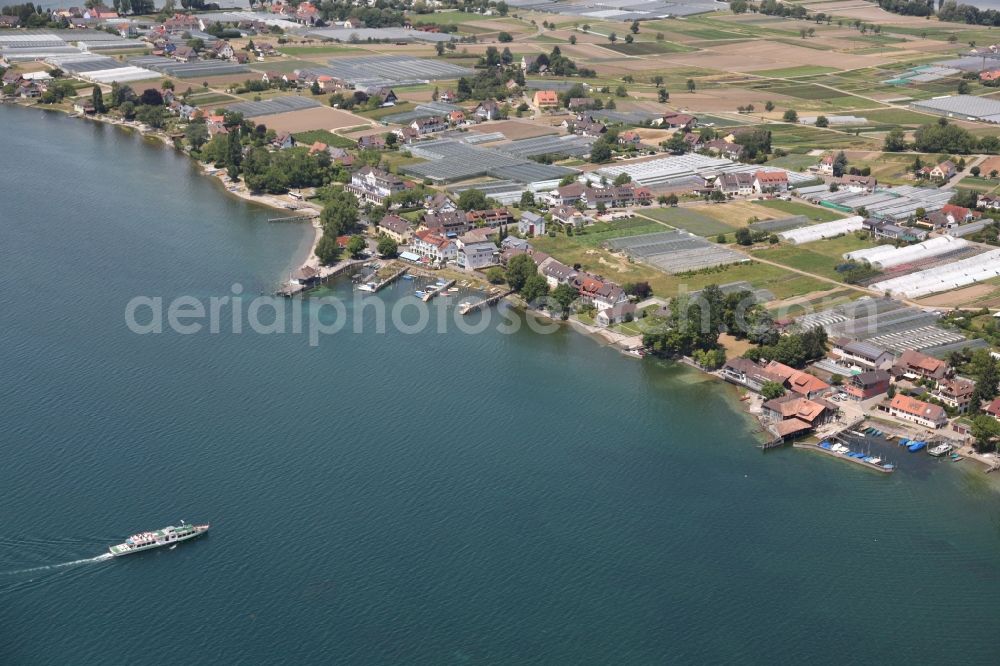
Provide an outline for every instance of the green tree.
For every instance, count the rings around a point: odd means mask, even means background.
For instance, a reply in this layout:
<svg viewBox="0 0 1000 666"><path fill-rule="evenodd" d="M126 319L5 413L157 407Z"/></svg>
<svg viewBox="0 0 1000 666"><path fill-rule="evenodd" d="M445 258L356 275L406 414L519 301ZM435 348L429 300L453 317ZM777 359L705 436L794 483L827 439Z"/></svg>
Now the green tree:
<svg viewBox="0 0 1000 666"><path fill-rule="evenodd" d="M765 103L765 111L769 112L774 110L775 106L773 102L769 100Z"/></svg>
<svg viewBox="0 0 1000 666"><path fill-rule="evenodd" d="M789 109L784 112L783 116L783 120L786 122L793 123L798 122L798 117L797 112L793 109Z"/></svg>
<svg viewBox="0 0 1000 666"><path fill-rule="evenodd" d="M513 36L507 32L501 31L498 35L498 41L502 43L509 43L513 41Z"/></svg>
<svg viewBox="0 0 1000 666"><path fill-rule="evenodd" d="M608 36L608 40L613 44L617 41L617 36L615 32L611 32Z"/></svg>
<svg viewBox="0 0 1000 666"><path fill-rule="evenodd" d="M103 97L103 93L99 85L94 85L92 92L92 104L96 113L101 114L106 113L107 109L104 103Z"/></svg>
<svg viewBox="0 0 1000 666"><path fill-rule="evenodd" d="M386 258L394 258L398 252L398 245L396 241L388 236L383 236L378 240L377 247L378 254Z"/></svg>
<svg viewBox="0 0 1000 666"><path fill-rule="evenodd" d="M825 115L821 115L816 118L815 125L817 127L825 128L829 126L829 121Z"/></svg>
<svg viewBox="0 0 1000 666"><path fill-rule="evenodd" d="M783 385L773 381L765 381L761 388L761 394L765 399L770 400L784 396L786 391Z"/></svg>
<svg viewBox="0 0 1000 666"><path fill-rule="evenodd" d="M349 240L347 244L347 252L354 258L361 256L362 252L366 249L367 245L364 237L357 235L353 235Z"/></svg>
<svg viewBox="0 0 1000 666"><path fill-rule="evenodd" d="M611 161L612 153L610 146L606 141L598 141L592 145L590 156L590 161L594 163L605 163Z"/></svg>
<svg viewBox="0 0 1000 666"><path fill-rule="evenodd" d="M538 302L548 294L549 289L547 281L542 275L535 273L527 277L523 286L520 292L522 297L529 303L534 303Z"/></svg>
<svg viewBox="0 0 1000 666"><path fill-rule="evenodd" d="M508 263L506 274L507 282L513 290L520 292L524 287L529 277L533 275L537 275L537 266L532 257L526 254L520 254L511 258Z"/></svg>
<svg viewBox="0 0 1000 666"><path fill-rule="evenodd" d="M499 267L494 266L489 268L485 271L485 275L488 282L492 284L502 284L506 279L504 271Z"/></svg>
<svg viewBox="0 0 1000 666"><path fill-rule="evenodd" d="M336 189L327 200L321 213L320 220L325 233L335 237L352 232L357 226L359 218L358 202L354 195L341 189Z"/></svg>
<svg viewBox="0 0 1000 666"><path fill-rule="evenodd" d="M140 105L136 111L136 119L149 127L156 129L162 128L165 122L165 113L162 106Z"/></svg>
<svg viewBox="0 0 1000 666"><path fill-rule="evenodd" d="M975 441L974 445L977 451L981 453L997 450L997 444L1000 439L1000 422L990 416L981 414L972 418L972 422L971 433Z"/></svg>
<svg viewBox="0 0 1000 666"><path fill-rule="evenodd" d="M689 78L686 82L686 87L689 93L693 93L694 92L696 88L696 84L694 80Z"/></svg>
<svg viewBox="0 0 1000 666"><path fill-rule="evenodd" d="M990 401L997 396L1000 383L1000 365L987 349L980 349L973 353L969 364L970 374L976 383L971 399L971 408L976 411L980 410L982 403Z"/></svg>
<svg viewBox="0 0 1000 666"><path fill-rule="evenodd" d="M664 88L659 88L657 92L658 96L658 101L661 103L666 103L669 99L669 92Z"/></svg>
<svg viewBox="0 0 1000 666"><path fill-rule="evenodd" d="M519 204L519 207L523 209L528 208L535 206L535 199L534 194L531 190L527 190L522 193Z"/></svg>
<svg viewBox="0 0 1000 666"><path fill-rule="evenodd" d="M981 170L979 166L974 166L970 168L970 174L974 177L979 177L981 172Z"/></svg>
<svg viewBox="0 0 1000 666"><path fill-rule="evenodd" d="M329 265L336 263L340 250L336 241L336 237L326 233L325 232L317 244L315 252L317 256L324 265Z"/></svg>
<svg viewBox="0 0 1000 666"><path fill-rule="evenodd" d="M887 152L901 152L906 150L907 144L903 130L899 129L894 129L889 131L885 137L883 149Z"/></svg>
<svg viewBox="0 0 1000 666"><path fill-rule="evenodd" d="M749 228L745 227L740 227L735 233L736 242L741 245L745 246L749 246L753 244L752 234Z"/></svg>
<svg viewBox="0 0 1000 666"><path fill-rule="evenodd" d="M457 203L459 208L466 211L481 210L489 207L486 195L479 189L471 188L462 192Z"/></svg>
<svg viewBox="0 0 1000 666"><path fill-rule="evenodd" d="M563 319L567 317L571 306L578 296L577 290L565 283L561 283L553 290L551 295L553 300L560 306Z"/></svg>

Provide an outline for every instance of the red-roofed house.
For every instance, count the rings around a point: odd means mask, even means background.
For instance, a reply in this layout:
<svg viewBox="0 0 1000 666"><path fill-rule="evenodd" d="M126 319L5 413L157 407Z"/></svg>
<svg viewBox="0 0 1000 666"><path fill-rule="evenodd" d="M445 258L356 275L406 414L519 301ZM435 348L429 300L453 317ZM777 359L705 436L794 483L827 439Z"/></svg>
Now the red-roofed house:
<svg viewBox="0 0 1000 666"><path fill-rule="evenodd" d="M759 193L772 192L785 192L788 188L788 178L786 172L777 172L757 171L754 175L754 190Z"/></svg>
<svg viewBox="0 0 1000 666"><path fill-rule="evenodd" d="M944 361L921 353L914 350L905 350L893 366L892 371L897 378L908 375L936 380L940 380L946 377L950 372L950 366Z"/></svg>
<svg viewBox="0 0 1000 666"><path fill-rule="evenodd" d="M547 90L538 90L533 97L534 105L541 109L557 108L559 105L559 99L557 94L555 91Z"/></svg>
<svg viewBox="0 0 1000 666"><path fill-rule="evenodd" d="M809 398L815 398L829 390L830 385L814 376L772 360L765 368L771 372L783 378L783 384L791 391Z"/></svg>
<svg viewBox="0 0 1000 666"><path fill-rule="evenodd" d="M928 428L937 429L947 424L947 415L944 409L940 406L924 402L908 396L897 394L890 403L888 412L897 418L915 423Z"/></svg>

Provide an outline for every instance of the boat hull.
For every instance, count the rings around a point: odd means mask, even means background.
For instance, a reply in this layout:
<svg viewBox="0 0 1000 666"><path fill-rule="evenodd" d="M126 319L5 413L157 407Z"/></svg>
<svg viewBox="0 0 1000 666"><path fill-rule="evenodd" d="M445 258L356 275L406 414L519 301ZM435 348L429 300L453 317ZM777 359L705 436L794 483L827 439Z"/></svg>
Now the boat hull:
<svg viewBox="0 0 1000 666"><path fill-rule="evenodd" d="M192 533L167 540L160 540L141 546L129 546L126 544L118 544L109 547L109 552L115 557L120 557L141 552L172 545L195 538L208 532L210 525L205 525L197 525Z"/></svg>

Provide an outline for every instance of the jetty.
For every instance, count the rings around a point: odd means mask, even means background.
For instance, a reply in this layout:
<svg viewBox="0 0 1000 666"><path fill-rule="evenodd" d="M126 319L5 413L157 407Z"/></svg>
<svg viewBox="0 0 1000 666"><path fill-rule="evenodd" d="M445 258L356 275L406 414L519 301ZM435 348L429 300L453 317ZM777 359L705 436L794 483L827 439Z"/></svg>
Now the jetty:
<svg viewBox="0 0 1000 666"><path fill-rule="evenodd" d="M857 464L868 469L888 474L893 472L895 468L893 465L884 465L866 461L863 458L853 457L832 449L826 448L818 444L814 444L802 442L795 442L792 446L797 449L806 449L820 452L838 459Z"/></svg>
<svg viewBox="0 0 1000 666"><path fill-rule="evenodd" d="M312 214L308 214L282 217L270 218L266 221L270 223L297 222L304 221L309 221L313 219L317 216L317 212Z"/></svg>
<svg viewBox="0 0 1000 666"><path fill-rule="evenodd" d="M379 282L369 282L361 285L357 288L363 291L367 291L372 293L376 293L394 282L409 271L409 267L405 267Z"/></svg>
<svg viewBox="0 0 1000 666"><path fill-rule="evenodd" d="M507 290L488 297L480 301L463 305L459 312L460 315L466 315L484 308L489 307L497 303L505 297L513 292L515 290Z"/></svg>
<svg viewBox="0 0 1000 666"><path fill-rule="evenodd" d="M286 297L291 297L330 281L337 277L349 269L366 262L363 258L358 260L346 260L331 266L327 266L316 269L308 265L300 268L296 275L290 276L289 281L283 284L274 292L275 296Z"/></svg>
<svg viewBox="0 0 1000 666"><path fill-rule="evenodd" d="M456 280L452 279L440 285L436 285L434 288L427 291L422 298L422 302L428 302L438 295L445 291L454 285Z"/></svg>

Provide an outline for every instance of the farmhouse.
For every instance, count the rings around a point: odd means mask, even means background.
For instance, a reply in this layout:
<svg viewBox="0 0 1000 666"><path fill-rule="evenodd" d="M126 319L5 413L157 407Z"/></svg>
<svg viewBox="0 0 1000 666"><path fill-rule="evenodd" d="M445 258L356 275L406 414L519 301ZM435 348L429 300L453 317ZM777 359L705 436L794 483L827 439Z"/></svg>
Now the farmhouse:
<svg viewBox="0 0 1000 666"><path fill-rule="evenodd" d="M549 109L558 108L559 104L558 94L554 91L548 90L540 90L535 93L533 100L534 105L540 109Z"/></svg>
<svg viewBox="0 0 1000 666"><path fill-rule="evenodd" d="M788 178L786 172L775 172L757 171L754 175L754 188L758 193L773 192L785 192L788 188Z"/></svg>

